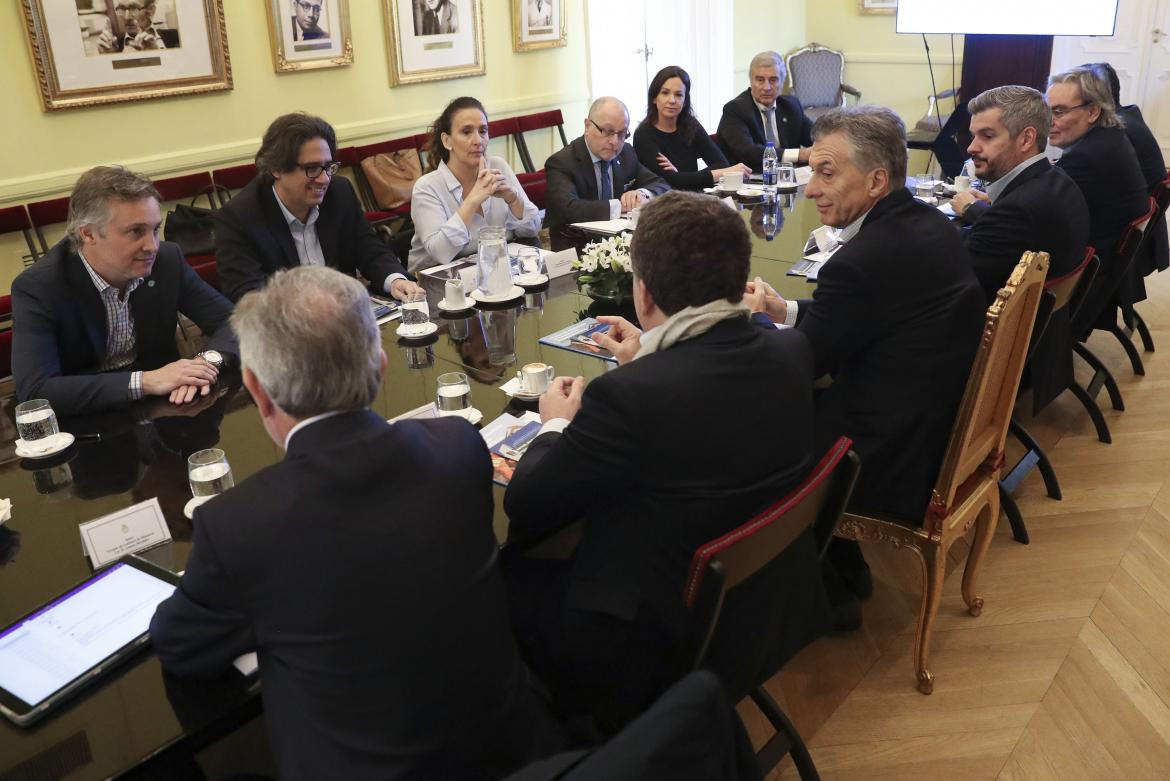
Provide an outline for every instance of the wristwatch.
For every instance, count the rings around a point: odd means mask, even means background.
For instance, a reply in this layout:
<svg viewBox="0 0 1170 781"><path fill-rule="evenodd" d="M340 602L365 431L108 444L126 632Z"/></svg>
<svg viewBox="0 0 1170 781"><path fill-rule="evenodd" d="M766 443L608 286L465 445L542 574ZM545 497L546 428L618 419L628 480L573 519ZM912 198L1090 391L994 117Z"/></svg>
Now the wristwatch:
<svg viewBox="0 0 1170 781"><path fill-rule="evenodd" d="M225 363L223 355L217 350L210 349L199 353L195 356L201 358L206 362L218 369L222 369Z"/></svg>

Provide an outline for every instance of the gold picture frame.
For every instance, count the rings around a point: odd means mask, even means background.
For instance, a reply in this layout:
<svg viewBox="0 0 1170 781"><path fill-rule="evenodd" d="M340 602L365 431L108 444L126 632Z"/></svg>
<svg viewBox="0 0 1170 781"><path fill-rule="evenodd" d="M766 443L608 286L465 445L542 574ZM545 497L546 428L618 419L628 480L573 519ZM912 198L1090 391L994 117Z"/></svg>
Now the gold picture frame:
<svg viewBox="0 0 1170 781"><path fill-rule="evenodd" d="M147 6L151 15L143 18L115 14L113 0L95 0L87 5L40 0L20 0L29 47L45 111L113 104L230 90L233 86L222 0L159 0Z"/></svg>
<svg viewBox="0 0 1170 781"><path fill-rule="evenodd" d="M523 52L567 45L567 36L565 10L565 0L512 0L512 28L514 52Z"/></svg>
<svg viewBox="0 0 1170 781"><path fill-rule="evenodd" d="M873 15L892 15L896 13L897 9L897 0L858 0L858 6L860 14Z"/></svg>
<svg viewBox="0 0 1170 781"><path fill-rule="evenodd" d="M485 75L482 0L383 0L388 48L390 85L394 86L481 75Z"/></svg>
<svg viewBox="0 0 1170 781"><path fill-rule="evenodd" d="M353 63L353 48L349 15L349 0L266 0L266 6L274 68L279 73L348 66ZM310 9L316 9L315 15Z"/></svg>

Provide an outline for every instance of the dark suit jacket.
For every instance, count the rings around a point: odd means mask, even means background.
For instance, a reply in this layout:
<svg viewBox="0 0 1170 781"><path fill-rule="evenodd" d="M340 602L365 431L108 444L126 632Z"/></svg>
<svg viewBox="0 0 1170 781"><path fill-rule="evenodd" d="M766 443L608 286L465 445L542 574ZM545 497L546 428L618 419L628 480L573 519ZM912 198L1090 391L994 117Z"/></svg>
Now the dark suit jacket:
<svg viewBox="0 0 1170 781"><path fill-rule="evenodd" d="M989 306L1026 250L1050 253L1049 279L1058 278L1074 270L1083 259L1088 239L1089 213L1080 190L1064 172L1043 158L1027 168L1012 180L992 205L977 201L966 209L964 219L972 224L961 232L977 278L984 289L986 302ZM1053 316L1031 359L1030 368L1034 409L1040 409L1067 388L1073 380L1071 337L1067 310L1062 310Z"/></svg>
<svg viewBox="0 0 1170 781"><path fill-rule="evenodd" d="M295 267L300 264L290 230L274 194L271 181L261 175L248 184L222 208L215 212L214 234L218 272L222 290L232 301L238 301L245 293L263 286L267 278L279 269ZM352 185L343 177L335 175L320 206L316 227L326 264L347 274L358 272L381 294L387 276L394 273L406 274L405 270L393 253L377 236L365 217Z"/></svg>
<svg viewBox="0 0 1170 781"><path fill-rule="evenodd" d="M1126 135L1134 147L1149 192L1152 196L1159 183L1166 178L1166 166L1159 144L1146 124L1138 106L1133 105L1118 108L1118 115L1123 120ZM1138 269L1145 276L1156 270L1164 270L1170 267L1170 243L1168 239L1165 219L1161 218L1149 228L1151 240L1146 242Z"/></svg>
<svg viewBox="0 0 1170 781"><path fill-rule="evenodd" d="M129 367L99 374L99 366L106 353L107 331L104 304L80 258L63 239L44 258L22 272L13 283L13 373L18 399L46 398L59 414L99 411L129 406L128 389L131 371L154 370L179 358L175 337L178 312L187 316L211 337L209 347L234 355L239 351L228 321L233 305L194 273L176 244L161 241L151 275L131 295L131 309L134 316L137 360Z"/></svg>
<svg viewBox="0 0 1170 781"><path fill-rule="evenodd" d="M817 375L833 373L834 383L818 396L816 407L817 446L825 449L840 435L851 437L862 464L853 496L853 506L922 520L946 445L983 325L984 298L956 231L936 209L916 201L906 189L899 188L872 207L858 234L832 257L820 271L812 301L799 302L798 327L813 345Z"/></svg>
<svg viewBox="0 0 1170 781"><path fill-rule="evenodd" d="M292 28L294 35L293 40L312 40L326 38L330 37L328 32L321 28L318 23L308 30L302 30L298 23L295 15L290 17Z"/></svg>
<svg viewBox="0 0 1170 781"><path fill-rule="evenodd" d="M796 332L762 331L744 318L720 322L706 333L641 358L589 382L579 412L562 434L546 433L532 441L504 495L512 539L522 544L568 522L583 521L583 536L574 553L562 610L566 614L594 616L646 629L659 643L644 654L654 661L648 674L631 658L605 658L610 645L602 622L568 621L562 660L591 659L573 669L597 671L597 680L575 679L576 686L627 693L642 707L657 694L656 683L671 683L687 671L674 653L691 627L681 599L691 559L698 546L745 522L801 480L812 465L812 357L805 339ZM787 572L795 579L784 640L796 649L821 633L825 612L815 547L809 538L789 548Z"/></svg>
<svg viewBox="0 0 1170 781"><path fill-rule="evenodd" d="M610 219L609 203L601 201L597 185L596 168L592 161L584 137L578 137L567 146L549 157L545 164L547 183L546 206L546 224L555 234L569 223ZM626 143L612 162L613 198L619 198L627 190L646 189L656 196L671 189L665 181L641 164L633 147Z"/></svg>
<svg viewBox="0 0 1170 781"><path fill-rule="evenodd" d="M509 630L506 602L496 563L490 457L478 433L463 420L411 421L390 425L367 409L317 421L294 435L285 458L196 510L194 546L176 593L159 607L150 625L151 640L166 670L178 675L208 677L226 670L237 654L258 651L268 732L282 778L399 779L497 777L527 761L544 724Z"/></svg>
<svg viewBox="0 0 1170 781"><path fill-rule="evenodd" d="M740 162L747 165L757 172L762 171L762 157L765 146L765 133L763 119L748 89L724 105L717 132L719 143L732 163ZM801 102L794 96L779 96L776 103L777 145L778 153L786 148L807 147L812 145L811 133L812 123L804 114Z"/></svg>

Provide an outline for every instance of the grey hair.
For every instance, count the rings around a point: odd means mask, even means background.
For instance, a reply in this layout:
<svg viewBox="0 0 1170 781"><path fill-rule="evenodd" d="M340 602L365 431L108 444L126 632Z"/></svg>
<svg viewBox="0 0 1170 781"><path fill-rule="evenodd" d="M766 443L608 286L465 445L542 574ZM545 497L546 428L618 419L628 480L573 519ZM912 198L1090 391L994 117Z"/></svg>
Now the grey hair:
<svg viewBox="0 0 1170 781"><path fill-rule="evenodd" d="M82 174L75 184L70 196L66 232L72 249L77 250L82 244L80 230L87 226L96 228L97 232L103 235L110 218L110 201L134 202L149 198L161 201L161 196L149 178L121 166L96 166Z"/></svg>
<svg viewBox="0 0 1170 781"><path fill-rule="evenodd" d="M979 113L995 108L1001 109L1001 121L1012 139L1017 138L1026 128L1031 127L1036 130L1036 146L1039 153L1045 150L1051 125L1051 112L1042 93L1030 87L1019 85L1005 85L986 90L968 102L968 111L972 117Z"/></svg>
<svg viewBox="0 0 1170 781"><path fill-rule="evenodd" d="M750 79L756 69L762 67L775 66L778 71L778 75L781 82L785 81L787 75L786 70L786 66L780 54L774 51L764 51L754 56L749 65L748 74Z"/></svg>
<svg viewBox="0 0 1170 781"><path fill-rule="evenodd" d="M593 119L598 112L602 110L610 103L620 106L625 113L628 119L630 115L628 109L624 103L618 98L611 96L601 96L592 102L587 113L588 118Z"/></svg>
<svg viewBox="0 0 1170 781"><path fill-rule="evenodd" d="M851 147L850 158L865 173L881 168L887 171L891 190L901 187L906 178L907 160L905 125L899 116L889 108L868 105L836 109L828 112L818 118L812 129L812 137L815 142L830 134L839 132L845 135Z"/></svg>
<svg viewBox="0 0 1170 781"><path fill-rule="evenodd" d="M327 412L364 409L374 401L381 379L381 340L365 288L355 279L329 267L301 266L276 272L263 289L244 295L231 317L231 324L238 338L242 365L251 370L274 402L289 415L303 418Z"/></svg>
<svg viewBox="0 0 1170 781"><path fill-rule="evenodd" d="M1080 92L1082 101L1098 107L1100 112L1097 121L1093 124L1097 127L1118 127L1122 125L1116 113L1109 84L1103 80L1090 68L1080 67L1050 76L1048 86L1060 83L1071 83L1076 85Z"/></svg>

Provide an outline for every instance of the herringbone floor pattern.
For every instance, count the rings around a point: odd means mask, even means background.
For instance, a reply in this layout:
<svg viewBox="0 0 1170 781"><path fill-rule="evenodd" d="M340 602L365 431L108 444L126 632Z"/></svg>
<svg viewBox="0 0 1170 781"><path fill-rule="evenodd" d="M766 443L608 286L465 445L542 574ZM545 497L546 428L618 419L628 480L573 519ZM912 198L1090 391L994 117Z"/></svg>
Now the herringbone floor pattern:
<svg viewBox="0 0 1170 781"><path fill-rule="evenodd" d="M1105 409L1114 444L1098 443L1088 417L1068 392L1026 425L1047 449L1063 488L1063 501L1048 499L1038 472L1031 475L1016 494L1031 535L1031 545L1015 544L1003 518L979 582L986 606L980 618L967 616L959 593L960 569L952 567L934 635L932 665L936 678L934 693L926 697L915 690L910 651L920 591L916 564L907 553L873 544L864 549L874 571L875 595L864 606L864 628L847 636L823 638L790 662L767 686L798 726L824 779L1170 779L1170 273L1149 278L1149 300L1140 305L1159 352L1143 354L1147 376L1134 376L1121 349L1110 335L1094 335L1089 344L1115 373L1127 404L1124 413ZM760 718L749 703L739 708L754 739L766 734ZM788 766L770 777L796 778Z"/></svg>

